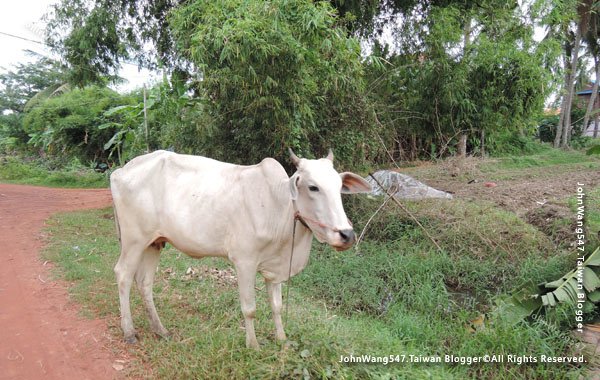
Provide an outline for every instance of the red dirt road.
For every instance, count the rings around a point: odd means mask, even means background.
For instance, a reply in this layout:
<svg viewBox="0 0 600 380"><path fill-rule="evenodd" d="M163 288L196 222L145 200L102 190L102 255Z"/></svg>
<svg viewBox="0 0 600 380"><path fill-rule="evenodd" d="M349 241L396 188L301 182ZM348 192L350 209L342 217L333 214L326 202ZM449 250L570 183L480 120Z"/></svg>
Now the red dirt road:
<svg viewBox="0 0 600 380"><path fill-rule="evenodd" d="M106 323L100 320L88 320L78 316L78 306L69 301L65 284L51 279L48 265L44 265L39 256L39 251L43 244L41 231L47 218L55 212L79 209L108 207L111 203L109 190L72 190L0 184L0 380L31 380L44 379L55 380L112 379L121 377L112 367L115 358L110 349L110 342Z"/></svg>

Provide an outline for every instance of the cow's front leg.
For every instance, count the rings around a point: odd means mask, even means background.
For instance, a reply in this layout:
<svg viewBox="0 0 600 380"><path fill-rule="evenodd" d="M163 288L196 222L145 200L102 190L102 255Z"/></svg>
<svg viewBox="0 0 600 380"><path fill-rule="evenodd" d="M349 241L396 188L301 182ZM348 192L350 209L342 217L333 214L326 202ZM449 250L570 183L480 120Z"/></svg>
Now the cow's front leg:
<svg viewBox="0 0 600 380"><path fill-rule="evenodd" d="M268 293L270 303L273 315L273 318L276 330L276 338L278 341L282 341L286 340L286 336L283 327L281 315L282 305L282 284L277 282L277 284L267 281L266 280L266 285Z"/></svg>
<svg viewBox="0 0 600 380"><path fill-rule="evenodd" d="M245 319L246 341L246 347L258 350L259 346L256 337L254 327L254 320L256 312L255 289L256 267L252 265L237 264L236 267L238 278L238 283L240 295L241 308Z"/></svg>

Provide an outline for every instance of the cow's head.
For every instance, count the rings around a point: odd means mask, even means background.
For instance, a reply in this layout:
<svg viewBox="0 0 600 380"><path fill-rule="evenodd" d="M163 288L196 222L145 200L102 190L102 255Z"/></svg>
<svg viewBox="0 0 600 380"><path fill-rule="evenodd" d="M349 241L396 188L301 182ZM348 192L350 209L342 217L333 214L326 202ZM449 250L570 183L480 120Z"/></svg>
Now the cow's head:
<svg viewBox="0 0 600 380"><path fill-rule="evenodd" d="M315 160L298 158L290 148L291 159L297 169L296 173L290 178L290 188L292 199L299 215L312 231L316 237L318 241L327 243L339 251L349 249L354 242L356 237L351 224L346 215L342 205L341 194L359 193L371 191L371 186L361 177L351 172L338 173L333 166L333 154L331 150L326 158Z"/></svg>

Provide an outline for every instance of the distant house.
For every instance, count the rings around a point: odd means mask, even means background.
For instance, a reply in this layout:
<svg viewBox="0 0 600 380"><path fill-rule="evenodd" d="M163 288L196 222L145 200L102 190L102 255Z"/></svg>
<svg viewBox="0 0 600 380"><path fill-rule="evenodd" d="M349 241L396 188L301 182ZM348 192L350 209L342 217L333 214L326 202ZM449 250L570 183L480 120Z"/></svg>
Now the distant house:
<svg viewBox="0 0 600 380"><path fill-rule="evenodd" d="M594 116L590 118L590 122L589 124L583 133L584 136L596 137L600 137L600 94L596 94L594 102L593 112L595 112ZM593 83L591 83L584 89L576 93L578 97L578 103L577 101L579 107L586 108L589 102L592 92ZM598 92L600 93L600 88Z"/></svg>

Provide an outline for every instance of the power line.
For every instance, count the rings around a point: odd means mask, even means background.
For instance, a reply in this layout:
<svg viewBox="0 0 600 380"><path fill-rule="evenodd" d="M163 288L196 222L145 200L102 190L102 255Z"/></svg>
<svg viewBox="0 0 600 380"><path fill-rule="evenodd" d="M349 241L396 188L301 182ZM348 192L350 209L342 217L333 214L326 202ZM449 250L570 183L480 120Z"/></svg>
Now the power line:
<svg viewBox="0 0 600 380"><path fill-rule="evenodd" d="M10 37L34 43L51 48L51 46L43 42L16 35L13 34L0 31L0 35L4 35ZM118 63L123 64L130 65L135 67L139 67L139 65L133 62L126 60L122 60L122 61Z"/></svg>
<svg viewBox="0 0 600 380"><path fill-rule="evenodd" d="M44 46L48 46L48 45L40 41L33 40L25 37L19 36L12 34L0 31L0 34L3 35L23 40L34 43L39 44Z"/></svg>

